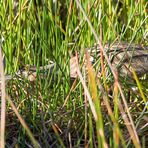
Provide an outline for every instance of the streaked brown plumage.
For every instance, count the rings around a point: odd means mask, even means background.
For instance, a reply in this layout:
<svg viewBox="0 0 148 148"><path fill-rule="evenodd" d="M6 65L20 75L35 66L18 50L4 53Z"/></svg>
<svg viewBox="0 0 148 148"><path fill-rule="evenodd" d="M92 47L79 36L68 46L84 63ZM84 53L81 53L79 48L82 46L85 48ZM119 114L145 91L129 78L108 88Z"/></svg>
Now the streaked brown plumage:
<svg viewBox="0 0 148 148"><path fill-rule="evenodd" d="M136 72L138 76L141 76L148 73L148 46L144 46L132 44L131 45L123 43L117 44L117 43L112 45L106 44L104 48L104 49L108 55L109 58L112 64L117 67L118 71L120 75L126 75L130 76L132 75L131 68L132 66ZM91 64L96 63L100 61L100 49L98 45L97 44L90 48L86 48L91 56L90 61L93 63ZM48 65L40 67L41 73L43 72L47 72L49 69L51 74L55 71L58 76L59 67L54 63ZM76 57L74 57L70 59L70 76L71 78L75 78L77 76L76 71ZM26 77L27 76L29 80L34 81L36 76L36 69L35 67L33 68L29 68L29 74L25 71L21 72L22 75ZM7 79L5 80L10 80L12 77L9 75L5 77ZM20 72L18 72L17 75L20 75ZM0 80L1 82L1 78Z"/></svg>
<svg viewBox="0 0 148 148"><path fill-rule="evenodd" d="M132 68L133 68L138 76L141 76L148 73L148 46L143 47L143 46L133 44L129 45L124 43L117 44L117 43L112 45L106 44L104 48L104 49L108 55L109 58L112 64L117 67L118 71L120 75L126 75L131 76L132 74ZM99 45L96 44L94 47L90 48L86 48L90 54L91 56L91 60L92 64L97 62L100 58L100 50ZM76 77L76 69L74 65L76 64L76 57L73 57L70 61L71 78L72 77Z"/></svg>

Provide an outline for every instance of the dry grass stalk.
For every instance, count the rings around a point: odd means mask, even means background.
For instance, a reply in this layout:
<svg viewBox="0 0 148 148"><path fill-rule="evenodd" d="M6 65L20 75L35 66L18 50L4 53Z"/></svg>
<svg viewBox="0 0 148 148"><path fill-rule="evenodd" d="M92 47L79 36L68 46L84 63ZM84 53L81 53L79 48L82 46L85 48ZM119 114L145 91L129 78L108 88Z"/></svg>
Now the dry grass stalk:
<svg viewBox="0 0 148 148"><path fill-rule="evenodd" d="M4 68L3 64L2 51L1 46L0 48L0 70L1 82L0 87L1 85L1 94L2 92L1 99L1 118L0 127L1 125L0 132L0 147L3 148L5 147L5 120L6 116L5 118L6 106L6 99L5 101L6 96L5 83L5 79Z"/></svg>

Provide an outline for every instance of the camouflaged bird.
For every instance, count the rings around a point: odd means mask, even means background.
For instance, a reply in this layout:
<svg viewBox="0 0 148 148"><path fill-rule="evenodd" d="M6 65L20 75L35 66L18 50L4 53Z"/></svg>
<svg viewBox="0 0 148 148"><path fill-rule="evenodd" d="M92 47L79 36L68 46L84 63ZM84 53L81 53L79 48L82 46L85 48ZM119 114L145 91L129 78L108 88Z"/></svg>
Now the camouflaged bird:
<svg viewBox="0 0 148 148"><path fill-rule="evenodd" d="M123 75L124 76L126 75L130 77L132 76L132 69L134 69L136 73L139 77L143 76L143 75L148 73L148 46L144 46L132 44L122 43L116 43L112 45L108 44L107 43L104 47L104 49L108 56L113 66L116 66L118 70L119 75ZM93 47L84 49L88 51L90 55L90 59L91 63L97 65L100 61L100 49L99 45L95 44ZM45 66L42 66L39 68L41 76L45 76L44 72L50 71L50 74L56 73L57 76L59 71L60 70L58 65L57 64L52 62L53 63ZM20 75L20 74L26 77L28 77L28 80L33 81L35 80L37 74L36 73L37 68L35 67L31 67L26 71L20 71L15 75ZM75 56L70 59L70 76L72 79L77 77L76 65L77 57ZM9 75L5 77L6 80L10 80L12 77ZM100 68L99 71L101 71ZM79 55L80 57L80 52Z"/></svg>
<svg viewBox="0 0 148 148"><path fill-rule="evenodd" d="M132 69L134 69L136 73L139 77L143 76L143 75L148 73L148 46L144 46L132 44L131 45L124 43L117 43L112 45L106 44L104 47L104 49L108 56L113 66L114 66L118 69L118 73L121 75L125 76L126 75L130 77L132 76ZM86 48L90 55L90 59L91 63L97 65L98 62L100 62L100 48L97 44L93 46L95 47L90 48ZM76 58L77 58L76 56L70 59L70 71L71 77L75 77L74 78L77 76L76 71Z"/></svg>

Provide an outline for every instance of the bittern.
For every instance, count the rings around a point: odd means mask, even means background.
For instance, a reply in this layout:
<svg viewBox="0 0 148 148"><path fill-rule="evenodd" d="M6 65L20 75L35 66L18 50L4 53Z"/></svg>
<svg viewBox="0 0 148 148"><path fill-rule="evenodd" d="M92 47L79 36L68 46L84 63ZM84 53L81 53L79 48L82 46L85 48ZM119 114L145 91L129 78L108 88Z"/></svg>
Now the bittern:
<svg viewBox="0 0 148 148"><path fill-rule="evenodd" d="M132 70L134 69L137 75L138 76L140 77L148 73L148 46L144 46L138 45L133 44L129 45L125 43L121 43L119 44L117 43L112 45L106 44L104 47L104 49L108 56L112 65L116 67L118 69L118 73L123 76L127 75L127 76L131 77L132 75ZM96 44L96 45L91 48L86 48L90 55L90 60L92 64L96 63L100 61L100 46ZM76 58L77 58L76 56L70 59L70 69L71 77L75 77L74 78L77 76L76 71Z"/></svg>
<svg viewBox="0 0 148 148"><path fill-rule="evenodd" d="M104 47L104 49L108 56L112 64L117 67L119 74L124 75L131 77L132 73L132 69L134 69L136 73L139 77L143 76L143 75L148 73L148 46L135 45L135 44L120 43L120 44L117 43L112 45L106 44ZM86 49L90 55L90 60L92 64L100 60L100 49L99 45L95 44L94 46L90 48L86 48ZM40 67L40 71L46 71L50 70L50 73L53 74L53 72L56 72L57 76L58 74L59 69L56 63L53 63L48 65ZM72 78L76 78L77 74L76 69L76 57L74 57L70 59L70 77ZM33 68L29 68L29 70L31 74L29 76L28 74L28 79L32 81L36 76L36 69L35 67ZM11 79L11 76L9 75L4 78L7 80ZM22 73L26 75L26 72L25 71ZM19 73L16 74L20 74L20 71Z"/></svg>

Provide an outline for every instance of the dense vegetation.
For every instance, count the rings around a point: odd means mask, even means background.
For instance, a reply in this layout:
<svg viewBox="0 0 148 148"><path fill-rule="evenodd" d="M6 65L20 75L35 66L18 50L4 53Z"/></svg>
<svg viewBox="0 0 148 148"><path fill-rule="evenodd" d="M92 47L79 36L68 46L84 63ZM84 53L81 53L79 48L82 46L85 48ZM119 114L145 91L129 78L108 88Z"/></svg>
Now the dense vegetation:
<svg viewBox="0 0 148 148"><path fill-rule="evenodd" d="M83 73L83 78L92 80L83 85L79 74L78 78L72 81L70 78L70 67L69 63L70 57L78 52L80 53L79 64L81 72L81 66L83 61L84 53L82 49L93 46L96 42L96 36L100 41L103 46L107 43L111 44L115 42L125 42L128 44L139 44L143 46L148 46L148 42L147 38L148 32L148 3L144 0L112 0L85 0L81 1L84 13L78 4L78 0L61 0L57 1L47 0L42 1L38 0L23 0L19 1L13 0L0 1L0 33L1 31L0 41L2 50L5 56L5 73L15 77L7 82L6 89L7 93L6 114L6 122L5 143L6 147L30 147L33 145L38 148L38 142L41 147L114 147L122 146L123 147L139 147L139 140L142 147L148 146L148 128L147 124L148 120L148 104L147 100L148 92L147 73L142 77L137 77L133 70L133 78L118 77L120 79L115 79L111 71L105 58L103 63L107 70L97 79L94 72L88 62L88 70L89 68L88 79ZM16 75L19 69L24 69L29 73L30 66L36 66L36 71L37 75L35 81L30 81L25 77ZM59 70L57 75L55 67L52 74L46 71L41 77L40 66L48 65L51 61L55 62ZM12 105L14 103L17 109L16 111ZM18 118L18 112L22 116ZM94 28L96 35L92 32ZM101 57L99 63L101 68ZM93 99L93 106L90 104ZM109 71L109 76L105 73ZM88 95L89 93L90 97L87 101ZM89 27L91 23L93 28Z"/></svg>

